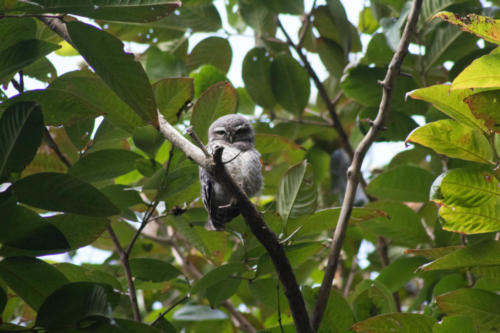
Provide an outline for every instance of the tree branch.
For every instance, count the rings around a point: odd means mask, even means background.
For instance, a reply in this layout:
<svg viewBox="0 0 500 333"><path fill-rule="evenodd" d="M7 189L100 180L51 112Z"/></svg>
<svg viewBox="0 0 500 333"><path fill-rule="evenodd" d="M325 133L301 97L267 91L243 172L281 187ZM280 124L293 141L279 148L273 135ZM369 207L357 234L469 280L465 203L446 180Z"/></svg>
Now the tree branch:
<svg viewBox="0 0 500 333"><path fill-rule="evenodd" d="M311 332L308 314L306 310L304 301L291 266L285 254L285 252L276 235L268 227L255 207L229 175L226 170L221 160L222 149L215 153L213 159L205 157L201 149L197 147L188 140L182 135L163 117L159 114L159 120L160 132L174 145L183 151L186 156L215 176L216 180L237 200L238 207L247 224L256 237L268 252L284 288L285 294L287 297L297 331L300 333L307 333ZM64 21L56 18L38 18L62 37L69 42L71 41L70 37L67 31ZM130 285L133 286L132 280Z"/></svg>
<svg viewBox="0 0 500 333"><path fill-rule="evenodd" d="M62 163L66 165L67 168L71 168L71 164L68 160L62 153L59 148L56 142L55 142L47 128L44 125L43 135L47 144L54 152Z"/></svg>
<svg viewBox="0 0 500 333"><path fill-rule="evenodd" d="M129 297L132 309L134 320L140 322L141 320L137 299L135 288L132 276L128 259L128 254L125 252L111 226L110 224L108 227L108 232L116 248L125 271L125 275L127 282L129 290Z"/></svg>
<svg viewBox="0 0 500 333"><path fill-rule="evenodd" d="M378 134L383 128L385 120L389 111L393 88L403 60L408 51L408 46L410 41L410 37L414 31L422 3L422 0L414 0L398 48L389 65L386 75L382 84L383 90L382 97L377 115L372 126L355 151L353 157L352 161L347 173L348 179L346 193L331 245L330 252L324 278L320 288L312 317L312 324L314 332L318 330L331 290L331 286L337 266L340 252L353 206L356 189L359 181L360 169L366 153Z"/></svg>

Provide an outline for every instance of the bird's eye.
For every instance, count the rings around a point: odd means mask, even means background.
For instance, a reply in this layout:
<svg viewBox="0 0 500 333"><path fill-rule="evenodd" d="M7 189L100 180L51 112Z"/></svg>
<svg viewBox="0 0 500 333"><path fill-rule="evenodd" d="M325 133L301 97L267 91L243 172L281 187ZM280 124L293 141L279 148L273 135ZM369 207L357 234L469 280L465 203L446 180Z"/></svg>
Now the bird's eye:
<svg viewBox="0 0 500 333"><path fill-rule="evenodd" d="M224 135L225 133L225 131L223 130L219 130L215 131L215 134L220 135Z"/></svg>

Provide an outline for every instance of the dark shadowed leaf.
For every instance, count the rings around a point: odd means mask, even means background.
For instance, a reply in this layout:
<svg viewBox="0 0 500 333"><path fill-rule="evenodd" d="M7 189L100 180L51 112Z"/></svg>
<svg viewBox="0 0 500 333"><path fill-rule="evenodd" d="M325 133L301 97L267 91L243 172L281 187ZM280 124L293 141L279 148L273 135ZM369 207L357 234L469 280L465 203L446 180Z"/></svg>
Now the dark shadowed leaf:
<svg viewBox="0 0 500 333"><path fill-rule="evenodd" d="M140 149L148 155L152 159L154 159L158 150L162 145L165 139L158 130L150 125L147 126L139 127L134 131L133 137L133 141L136 147Z"/></svg>
<svg viewBox="0 0 500 333"><path fill-rule="evenodd" d="M272 61L271 68L271 81L273 94L280 105L282 105L284 109L296 115L301 115L308 102L310 93L310 87L309 76L302 66L290 55L283 54L278 56Z"/></svg>
<svg viewBox="0 0 500 333"><path fill-rule="evenodd" d="M165 261L157 259L151 258L132 258L130 261L130 268L133 276L142 280L148 281L159 282L167 281L172 279L182 274L178 269L169 263Z"/></svg>
<svg viewBox="0 0 500 333"><path fill-rule="evenodd" d="M29 40L25 40L20 42L0 51L0 78L1 78L19 71L24 67L29 65L44 56L54 51L60 47L58 45L39 40L31 39Z"/></svg>
<svg viewBox="0 0 500 333"><path fill-rule="evenodd" d="M227 73L231 64L232 56L232 50L228 40L220 37L208 37L197 44L188 56L186 60L186 64L188 71L192 71L202 65L207 64L213 65L224 73Z"/></svg>
<svg viewBox="0 0 500 333"><path fill-rule="evenodd" d="M207 142L208 133L208 129L211 123L220 117L227 114L233 113L236 111L237 103L237 95L236 91L230 83L221 82L214 85L208 89L199 97L194 106L191 121L194 130L203 142Z"/></svg>
<svg viewBox="0 0 500 333"><path fill-rule="evenodd" d="M29 305L34 309L38 310L46 298L54 291L68 282L65 276L55 268L42 260L30 257L11 257L5 259L0 262L0 276L5 283L19 296Z"/></svg>
<svg viewBox="0 0 500 333"><path fill-rule="evenodd" d="M41 142L43 127L43 120L41 110L37 104L28 102L21 102L12 105L3 113L0 119L0 181L4 178L8 177L11 172L20 172L33 158Z"/></svg>
<svg viewBox="0 0 500 333"><path fill-rule="evenodd" d="M272 91L271 70L271 66L272 62L270 57L265 48L252 48L246 55L243 61L242 74L243 80L245 84L245 87L252 98L257 104L265 108L272 108L276 103L276 101Z"/></svg>
<svg viewBox="0 0 500 333"><path fill-rule="evenodd" d="M128 150L122 149L107 149L91 153L85 155L76 162L69 170L70 175L89 182L94 182L114 178L129 172L136 168L136 161L144 158L138 154Z"/></svg>
<svg viewBox="0 0 500 333"><path fill-rule="evenodd" d="M224 281L234 275L247 271L247 267L243 264L235 263L227 264L215 268L207 273L199 280L193 285L191 289L191 293L195 294L202 290L206 289L220 282Z"/></svg>
<svg viewBox="0 0 500 333"><path fill-rule="evenodd" d="M118 279L109 273L99 269L99 266L96 266L96 269L92 269L92 266L86 267L69 263L60 263L56 264L56 268L63 273L70 282L91 282L101 284L107 284L111 286L118 291L123 289Z"/></svg>
<svg viewBox="0 0 500 333"><path fill-rule="evenodd" d="M124 52L123 47L123 43L115 37L103 31L97 29L89 25L78 22L71 22L67 24L69 35L80 53L95 71L112 90L136 112L143 120L151 123L155 126L158 124L155 101L153 91L145 72L140 63L136 62L133 55Z"/></svg>
<svg viewBox="0 0 500 333"><path fill-rule="evenodd" d="M16 182L13 186L14 193L20 202L42 209L54 211L59 211L90 216L109 216L117 214L119 211L104 194L91 185L69 175L57 173L40 173L31 175Z"/></svg>
<svg viewBox="0 0 500 333"><path fill-rule="evenodd" d="M30 2L39 5L37 6L31 4L22 9L29 13L67 13L97 19L116 21L133 22L144 23L158 20L169 14L174 10L181 5L180 1L164 0L121 1L115 0L111 1L105 0L80 0L76 3L70 0L57 1L45 0L35 0Z"/></svg>
<svg viewBox="0 0 500 333"><path fill-rule="evenodd" d="M62 328L74 326L78 322L89 317L101 315L104 316L109 315L112 308L117 305L119 299L119 295L114 293L112 286L105 284L100 284L89 282L72 282L59 288L49 295L39 309L37 318L36 325L48 328Z"/></svg>

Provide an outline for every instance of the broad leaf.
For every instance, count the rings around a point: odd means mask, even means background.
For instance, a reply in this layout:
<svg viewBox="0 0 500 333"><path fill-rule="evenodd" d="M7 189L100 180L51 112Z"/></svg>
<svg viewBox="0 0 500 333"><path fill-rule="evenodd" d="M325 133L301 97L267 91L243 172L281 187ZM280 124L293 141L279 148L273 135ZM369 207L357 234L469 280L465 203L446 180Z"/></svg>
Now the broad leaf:
<svg viewBox="0 0 500 333"><path fill-rule="evenodd" d="M196 45L186 59L186 64L188 71L192 71L202 65L209 64L213 65L224 73L227 73L231 64L232 56L232 49L227 39L216 37L208 37Z"/></svg>
<svg viewBox="0 0 500 333"><path fill-rule="evenodd" d="M221 320L225 320L229 317L223 311L215 309L205 305L186 305L174 313L173 320L194 322L198 321Z"/></svg>
<svg viewBox="0 0 500 333"><path fill-rule="evenodd" d="M491 91L483 92L476 94L470 95L463 100L469 106L470 110L475 117L480 120L484 121L484 126L491 130L498 132L500 132L500 117L498 114L498 108L500 96L500 90Z"/></svg>
<svg viewBox="0 0 500 333"><path fill-rule="evenodd" d="M20 297L29 305L34 309L38 310L46 298L54 291L68 282L65 276L55 268L42 260L30 257L11 257L3 259L0 263L0 276L5 283Z"/></svg>
<svg viewBox="0 0 500 333"><path fill-rule="evenodd" d="M33 159L40 144L44 125L41 110L37 104L28 102L21 102L12 105L3 113L0 119L0 181L8 176L12 172L20 172Z"/></svg>
<svg viewBox="0 0 500 333"><path fill-rule="evenodd" d="M151 122L154 126L158 125L155 100L152 88L142 66L135 60L133 55L124 52L123 47L123 43L115 37L103 31L97 29L89 25L78 22L71 22L67 24L68 31L73 42L80 53L88 63L110 88L138 114L144 121Z"/></svg>
<svg viewBox="0 0 500 333"><path fill-rule="evenodd" d="M422 6L420 18L421 24L430 23L427 21L431 20L434 15L452 5L455 4L466 1L467 0L424 0Z"/></svg>
<svg viewBox="0 0 500 333"><path fill-rule="evenodd" d="M443 229L451 231L469 234L492 232L500 231L500 201L494 200L477 207L446 206L440 207L439 214L443 228Z"/></svg>
<svg viewBox="0 0 500 333"><path fill-rule="evenodd" d="M353 294L350 296L350 300L355 316L358 321L364 320L371 317L375 314L380 314L385 313L396 312L396 307L393 296L389 289L383 284L377 281L368 280L364 279L356 287Z"/></svg>
<svg viewBox="0 0 500 333"><path fill-rule="evenodd" d="M464 315L471 318L476 326L482 329L491 330L497 330L500 326L500 295L480 289L459 289L437 297L437 304L439 308L449 315Z"/></svg>
<svg viewBox="0 0 500 333"><path fill-rule="evenodd" d="M296 217L314 212L317 202L316 203L317 198L316 187L312 175L312 168L305 160L300 163L290 168L283 177L280 184L277 196L277 211L285 222L290 217Z"/></svg>
<svg viewBox="0 0 500 333"><path fill-rule="evenodd" d="M500 265L500 245L497 241L491 240L485 240L468 246L464 248L460 248L455 251L445 255L430 263L422 266L421 269L426 270L434 270L455 269L459 268L479 266Z"/></svg>
<svg viewBox="0 0 500 333"><path fill-rule="evenodd" d="M500 44L500 23L499 21L486 16L481 16L474 14L468 14L467 16L461 17L453 13L449 12L440 12L433 16L433 18L439 18L452 24L459 26L463 30L474 34L481 38L482 38L489 42L496 44Z"/></svg>
<svg viewBox="0 0 500 333"><path fill-rule="evenodd" d="M290 55L283 54L278 56L272 61L271 68L271 77L272 91L278 103L287 111L293 114L298 115L302 114L308 102L310 93L310 87L309 76L302 66Z"/></svg>
<svg viewBox="0 0 500 333"><path fill-rule="evenodd" d="M73 282L60 287L47 297L39 309L36 322L36 326L41 326L47 328L57 328L61 329L72 327L82 320L93 316L104 315L108 315L111 309L116 306L119 300L119 295L114 293L112 286L105 284L100 284L89 282Z"/></svg>
<svg viewBox="0 0 500 333"><path fill-rule="evenodd" d="M429 191L434 178L432 174L421 168L408 165L406 166L401 166L385 171L370 182L366 190L371 195L380 199L384 199L415 202L424 202L428 201Z"/></svg>
<svg viewBox="0 0 500 333"><path fill-rule="evenodd" d="M159 131L159 130L155 128L150 125L147 126L139 127L134 131L133 140L136 147L140 149L144 152L152 159L154 159L158 150L162 145L165 139ZM138 155L134 161L136 161L139 157ZM126 149L122 151L127 151Z"/></svg>
<svg viewBox="0 0 500 333"><path fill-rule="evenodd" d="M247 269L245 265L237 263L230 263L217 267L206 274L192 286L191 291L193 294L197 293L229 278L233 275L247 271Z"/></svg>
<svg viewBox="0 0 500 333"><path fill-rule="evenodd" d="M70 175L89 182L94 182L114 178L136 169L136 161L144 159L140 155L131 151L123 149L106 149L91 153L85 155L76 162L69 170Z"/></svg>
<svg viewBox="0 0 500 333"><path fill-rule="evenodd" d="M235 112L237 105L237 95L236 91L230 83L221 82L212 86L201 95L196 102L193 108L191 123L194 130L203 142L207 142L208 134L208 129L211 123L220 117Z"/></svg>
<svg viewBox="0 0 500 333"><path fill-rule="evenodd" d="M215 32L222 28L221 18L217 9L211 2L204 1L206 2L194 6L184 5L179 9L178 15L170 15L162 20L154 23L154 26L158 27L169 28L176 30L185 30L183 31L191 30L194 32Z"/></svg>
<svg viewBox="0 0 500 333"><path fill-rule="evenodd" d="M168 262L152 258L132 258L130 261L130 267L132 275L136 278L147 281L157 282L161 282L170 280L182 274L179 270Z"/></svg>
<svg viewBox="0 0 500 333"><path fill-rule="evenodd" d="M277 103L272 91L271 68L272 62L270 56L264 48L252 48L246 55L243 61L242 74L243 80L245 84L245 87L253 100L259 105L265 108L272 108Z"/></svg>
<svg viewBox="0 0 500 333"><path fill-rule="evenodd" d="M376 333L384 333L388 332L399 333L414 333L418 332L427 333L432 331L432 327L436 321L431 317L426 315L409 313L391 313L389 314L384 314L372 317L357 323L352 326L352 329L357 332Z"/></svg>
<svg viewBox="0 0 500 333"><path fill-rule="evenodd" d="M0 79L10 74L13 74L32 63L59 48L58 45L35 39L28 40L24 40L7 48L0 51Z"/></svg>
<svg viewBox="0 0 500 333"><path fill-rule="evenodd" d="M446 155L453 158L488 164L493 164L493 154L488 141L481 131L466 127L452 120L445 119L433 122L425 125L416 129L408 136L407 141L417 143L430 148L438 153Z"/></svg>
<svg viewBox="0 0 500 333"><path fill-rule="evenodd" d="M85 267L81 265L77 265L69 263L60 263L55 265L57 269L63 273L70 282L91 282L101 284L107 284L111 286L118 291L123 289L120 283L117 278L109 273L99 269L97 266L96 269L92 269L92 267Z"/></svg>
<svg viewBox="0 0 500 333"><path fill-rule="evenodd" d="M235 278L231 278L231 277L222 281L221 281L216 284L211 286L206 289L206 296L212 306L216 306L220 304L235 294L238 290L243 279Z"/></svg>
<svg viewBox="0 0 500 333"><path fill-rule="evenodd" d="M431 200L440 204L451 205L456 205L468 207L477 207L491 201L500 200L500 182L492 172L483 169L473 168L462 168L458 169L453 169L439 176L432 185Z"/></svg>
<svg viewBox="0 0 500 333"><path fill-rule="evenodd" d="M158 20L169 14L181 5L180 1L164 0L142 0L138 1L100 0L79 0L77 4L72 0L61 0L57 1L49 0L34 0L21 9L29 13L67 13L97 19L116 21L133 22L144 23Z"/></svg>
<svg viewBox="0 0 500 333"><path fill-rule="evenodd" d="M424 258L420 257L404 257L396 260L392 262L386 267L382 270L375 280L382 283L392 292L396 292L400 288L404 286L409 280L415 277L414 273L417 268L424 263L428 261Z"/></svg>
<svg viewBox="0 0 500 333"><path fill-rule="evenodd" d="M178 114L184 105L193 99L194 92L193 79L189 78L169 78L158 81L152 85L159 111L172 125L178 122Z"/></svg>
<svg viewBox="0 0 500 333"><path fill-rule="evenodd" d="M464 103L464 99L473 93L471 90L451 90L451 86L446 84L436 85L415 90L408 93L408 96L414 99L423 100L430 103L439 110L464 125L485 131L486 128L481 121L477 120L470 111L466 103Z"/></svg>
<svg viewBox="0 0 500 333"><path fill-rule="evenodd" d="M56 173L38 173L24 178L16 182L13 186L14 193L20 202L39 208L51 211L60 211L90 216L109 216L117 214L120 211L110 202L108 198L93 186L69 175Z"/></svg>
<svg viewBox="0 0 500 333"><path fill-rule="evenodd" d="M483 56L475 60L458 75L452 82L452 89L485 88L496 88L500 87L500 53L491 53Z"/></svg>
<svg viewBox="0 0 500 333"><path fill-rule="evenodd" d="M432 333L453 333L457 332L466 333L475 333L476 329L473 323L468 316L444 316L441 322L437 323L433 326Z"/></svg>

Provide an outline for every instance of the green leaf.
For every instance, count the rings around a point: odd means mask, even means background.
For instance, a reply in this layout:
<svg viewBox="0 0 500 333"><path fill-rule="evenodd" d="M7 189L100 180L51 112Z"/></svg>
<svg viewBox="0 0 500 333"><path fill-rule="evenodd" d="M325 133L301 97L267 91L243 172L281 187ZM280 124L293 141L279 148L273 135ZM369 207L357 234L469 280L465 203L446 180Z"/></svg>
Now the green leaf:
<svg viewBox="0 0 500 333"><path fill-rule="evenodd" d="M430 148L439 153L447 156L453 158L488 164L493 164L493 154L488 141L483 134L478 130L466 127L452 120L446 119L430 123L416 129L408 136L407 141L417 143Z"/></svg>
<svg viewBox="0 0 500 333"><path fill-rule="evenodd" d="M302 215L310 214L314 212L316 208L317 193L312 174L312 167L305 160L300 163L292 167L284 174L280 184L277 196L277 210L283 220L287 221L289 217L296 217Z"/></svg>
<svg viewBox="0 0 500 333"><path fill-rule="evenodd" d="M34 212L16 203L15 197L11 197L4 202L0 204L0 209L2 212L2 218L0 224L0 242L5 246L28 250L38 250L50 252L52 250L68 250L70 246L67 240L61 231ZM5 251L3 246L0 252Z"/></svg>
<svg viewBox="0 0 500 333"><path fill-rule="evenodd" d="M475 333L476 331L473 323L469 317L465 316L445 316L440 323L435 323L432 329L432 333L453 333L457 332L466 333Z"/></svg>
<svg viewBox="0 0 500 333"><path fill-rule="evenodd" d="M282 310L285 310L288 306L288 304L282 288L280 286L279 295L277 289L278 283L280 283L277 279L273 278L264 278L262 279L257 279L248 284L248 288L250 293L254 297L260 302L266 305L272 309L277 309L278 303Z"/></svg>
<svg viewBox="0 0 500 333"><path fill-rule="evenodd" d="M478 207L442 206L439 210L439 215L441 219L441 224L445 230L469 234L492 232L500 231L500 201L497 200L486 203Z"/></svg>
<svg viewBox="0 0 500 333"><path fill-rule="evenodd" d="M48 296L38 310L37 320L35 325L47 328L56 328L62 329L73 326L82 320L94 316L104 316L109 314L111 309L116 306L119 300L119 295L114 293L112 286L105 284L100 284L89 282L73 282L60 287Z"/></svg>
<svg viewBox="0 0 500 333"><path fill-rule="evenodd" d="M426 170L421 168L408 165L404 166L399 166L385 171L370 182L366 190L371 195L380 199L385 199L401 201L418 202L424 202L428 201L430 187L434 179L434 176Z"/></svg>
<svg viewBox="0 0 500 333"><path fill-rule="evenodd" d="M40 107L37 104L28 102L20 102L12 105L3 113L0 119L0 181L8 176L12 172L20 172L29 164L34 157L41 142L43 127L43 119Z"/></svg>
<svg viewBox="0 0 500 333"><path fill-rule="evenodd" d="M431 20L434 15L452 5L459 3L467 1L465 0L425 0L422 5L421 14L419 18L420 19L419 24L428 24L428 21Z"/></svg>
<svg viewBox="0 0 500 333"><path fill-rule="evenodd" d="M280 13L284 13L298 15L303 14L304 10L304 0L260 0L261 4L266 6L274 12Z"/></svg>
<svg viewBox="0 0 500 333"><path fill-rule="evenodd" d="M135 60L133 55L124 52L123 47L123 43L115 37L103 31L97 29L89 25L78 22L69 22L67 25L68 31L73 42L80 53L88 63L110 88L138 114L144 121L149 122L156 127L158 124L155 101L153 91L145 72L140 63Z"/></svg>
<svg viewBox="0 0 500 333"><path fill-rule="evenodd" d="M144 159L140 155L131 151L123 149L106 149L84 155L69 170L70 175L89 182L94 182L114 178L136 169L136 162L141 159Z"/></svg>
<svg viewBox="0 0 500 333"><path fill-rule="evenodd" d="M232 56L232 50L228 40L220 37L208 37L197 44L188 56L186 60L186 64L188 71L192 71L202 65L209 64L213 65L227 75L227 73L231 64Z"/></svg>
<svg viewBox="0 0 500 333"><path fill-rule="evenodd" d="M476 168L461 168L459 169L453 169L442 174L437 178L432 185L431 196L431 200L439 204L452 205L456 205L468 207L475 207L480 206L490 201L500 199L500 183L494 173L487 170Z"/></svg>
<svg viewBox="0 0 500 333"><path fill-rule="evenodd" d="M54 291L68 282L65 276L55 268L42 260L30 257L11 257L0 260L0 276L5 283L20 297L30 306L34 309L38 310L46 298Z"/></svg>
<svg viewBox="0 0 500 333"><path fill-rule="evenodd" d="M84 216L82 215L66 214L60 214L54 216L48 217L47 221L59 229L64 235L68 241L71 249L76 249L87 245L95 241L107 228L110 221L101 217Z"/></svg>
<svg viewBox="0 0 500 333"><path fill-rule="evenodd" d="M238 2L239 12L244 22L254 29L256 36L274 36L276 32L276 24L273 18L273 12L260 1L248 0L242 0Z"/></svg>
<svg viewBox="0 0 500 333"><path fill-rule="evenodd" d="M368 204L364 207L374 209L385 211L387 215L383 218L379 217L372 220L365 221L355 224L363 230L392 239L396 243L402 244L410 247L414 247L421 243L427 243L429 239L421 223L420 218L412 209L402 203L394 202L385 202L381 201Z"/></svg>
<svg viewBox="0 0 500 333"><path fill-rule="evenodd" d="M134 22L144 23L159 20L169 14L181 5L180 1L164 0L142 0L138 1L100 0L79 0L77 4L71 0L61 0L57 1L49 0L32 0L29 6L23 7L23 10L29 13L65 13L88 17L90 18L115 21ZM36 6L31 3L36 3Z"/></svg>
<svg viewBox="0 0 500 333"><path fill-rule="evenodd" d="M170 197L175 196L190 186L198 182L199 168L195 165L188 165L176 169L168 174L165 180L165 185L161 190L158 196L159 200L165 200Z"/></svg>
<svg viewBox="0 0 500 333"><path fill-rule="evenodd" d="M492 330L498 329L500 326L500 296L488 291L477 289L459 289L437 297L437 304L439 308L449 315L463 315L472 318L475 325L481 329Z"/></svg>
<svg viewBox="0 0 500 333"><path fill-rule="evenodd" d="M206 296L212 306L216 306L220 304L235 294L240 286L242 279L234 278L229 277L223 281L221 281L216 284L211 286L206 289Z"/></svg>
<svg viewBox="0 0 500 333"><path fill-rule="evenodd" d="M2 314L4 310L7 303L7 295L3 287L0 287L0 314Z"/></svg>
<svg viewBox="0 0 500 333"><path fill-rule="evenodd" d="M207 90L212 86L218 83L222 82L227 83L228 81L224 73L212 65L203 65L195 71L190 73L190 77L194 79L194 97L199 98L201 94Z"/></svg>
<svg viewBox="0 0 500 333"><path fill-rule="evenodd" d="M161 282L168 281L182 274L178 269L169 263L165 261L157 259L151 258L131 258L129 264L130 262L130 268L133 276L142 280L156 282Z"/></svg>
<svg viewBox="0 0 500 333"><path fill-rule="evenodd" d="M211 2L194 6L188 6L186 5L179 8L179 15L171 15L156 23L157 26L177 30L181 29L186 31L189 29L195 32L215 32L222 28L221 18L217 9Z"/></svg>
<svg viewBox="0 0 500 333"><path fill-rule="evenodd" d="M354 322L354 317L350 306L341 294L337 291L333 290L329 295L327 303L318 332L324 333L331 332L348 332ZM303 292L306 303L311 310L317 298L318 290L320 288L313 289L309 287L304 287Z"/></svg>
<svg viewBox="0 0 500 333"><path fill-rule="evenodd" d="M97 266L96 269L87 268L82 266L69 263L60 263L56 264L56 268L63 273L70 282L91 282L101 284L107 284L111 286L118 291L123 289L118 279L109 273L99 269Z"/></svg>
<svg viewBox="0 0 500 333"><path fill-rule="evenodd" d="M238 113L250 115L254 115L255 109L255 104L248 93L248 91L243 87L238 87L237 89L236 87L238 98L237 114Z"/></svg>
<svg viewBox="0 0 500 333"><path fill-rule="evenodd" d="M376 333L384 333L388 332L395 333L430 333L435 322L433 318L426 315L409 313L392 313L388 314L384 314L372 317L360 322L354 324L351 328L357 332Z"/></svg>
<svg viewBox="0 0 500 333"><path fill-rule="evenodd" d="M51 211L61 211L89 216L109 216L117 214L120 211L110 202L108 198L93 186L69 175L56 173L37 173L24 178L16 182L13 186L13 190L20 202L39 208Z"/></svg>
<svg viewBox="0 0 500 333"><path fill-rule="evenodd" d="M250 50L246 55L243 61L242 70L242 77L245 84L245 87L253 100L259 105L265 108L272 108L276 103L276 101L272 91L271 70L272 61L265 48L258 47Z"/></svg>
<svg viewBox="0 0 500 333"><path fill-rule="evenodd" d="M463 30L472 33L481 38L489 42L496 44L500 44L500 23L496 20L486 16L482 16L474 14L469 14L464 17L460 17L454 13L448 12L440 12L433 16L433 18L439 18L452 24L459 26Z"/></svg>
<svg viewBox="0 0 500 333"><path fill-rule="evenodd" d="M179 57L174 54L160 50L156 45L151 45L144 54L146 58L145 65L145 69L151 81L161 80L172 77L182 77L187 75L187 70L183 61Z"/></svg>
<svg viewBox="0 0 500 333"><path fill-rule="evenodd" d="M470 90L452 90L450 85L444 84L427 87L408 92L408 96L414 99L423 100L430 103L439 110L460 123L467 126L484 131L486 130L486 128L481 121L477 120L470 111L467 105L463 100L474 92Z"/></svg>
<svg viewBox="0 0 500 333"><path fill-rule="evenodd" d="M413 254L418 256L422 256L431 259L437 259L453 252L461 248L463 248L463 246L459 245L461 246L455 245L457 246L450 246L437 248L417 249L409 249L405 250L405 254Z"/></svg>
<svg viewBox="0 0 500 333"><path fill-rule="evenodd" d="M23 40L27 40L34 39L36 36L37 26L34 18L28 17L23 18L19 17L14 19L4 19L0 20L0 40L2 40L2 44L0 46L0 50L3 50Z"/></svg>
<svg viewBox="0 0 500 333"><path fill-rule="evenodd" d="M490 91L478 93L479 94L470 95L464 99L473 115L478 119L484 121L484 126L491 130L498 132L500 132L500 117L497 113L500 95L500 90L496 90L494 91Z"/></svg>
<svg viewBox="0 0 500 333"><path fill-rule="evenodd" d="M431 270L438 270L453 269L469 267L481 266L500 265L500 245L497 241L491 240L486 240L470 245L464 248L460 248L455 251L445 255L430 263L422 266L421 269L426 271Z"/></svg>
<svg viewBox="0 0 500 333"><path fill-rule="evenodd" d="M48 125L58 126L62 124L70 124L83 119L92 119L100 115L105 115L109 121L130 133L132 133L135 127L139 126L143 123L140 117L111 90L99 77L89 70L82 70L67 73L55 79L47 89L28 91L11 99L12 102L21 101L38 101L41 105L45 123Z"/></svg>
<svg viewBox="0 0 500 333"><path fill-rule="evenodd" d="M166 119L169 123L174 124L178 122L178 117L177 115L184 105L193 99L194 92L193 79L189 78L169 78L158 81L152 85L159 111Z"/></svg>
<svg viewBox="0 0 500 333"><path fill-rule="evenodd" d="M452 89L487 88L496 88L500 87L500 53L491 53L483 56L475 60L458 75L453 81L451 87Z"/></svg>
<svg viewBox="0 0 500 333"><path fill-rule="evenodd" d="M305 157L305 152L303 148L292 140L286 137L281 136L273 134L257 133L255 136L255 146L258 151L262 155L270 153L283 152L288 152L297 151L297 154L304 155Z"/></svg>
<svg viewBox="0 0 500 333"><path fill-rule="evenodd" d="M377 281L367 280L362 280L356 287L354 292L350 298L352 306L355 316L358 321L364 320L371 317L376 314L396 312L396 307L393 296L389 289L383 284Z"/></svg>
<svg viewBox="0 0 500 333"><path fill-rule="evenodd" d="M148 155L151 159L155 158L157 150L161 147L165 139L158 130L153 127L149 125L143 127L139 127L134 131L133 140L136 147L140 149Z"/></svg>
<svg viewBox="0 0 500 333"><path fill-rule="evenodd" d="M316 45L318 53L322 62L327 69L331 76L336 77L341 77L345 66L346 62L344 51L341 46L334 42L330 40L324 38L320 38L316 40Z"/></svg>
<svg viewBox="0 0 500 333"><path fill-rule="evenodd" d="M411 279L415 277L415 270L421 265L428 261L424 258L420 257L404 257L396 260L392 262L386 267L382 270L375 280L384 284L391 292L395 292L402 287Z"/></svg>
<svg viewBox="0 0 500 333"><path fill-rule="evenodd" d="M316 242L303 242L299 243L296 243L285 248L286 255L290 262L291 268L296 268L310 259L323 249L324 249L320 243ZM257 266L257 276L261 276L267 274L276 272L269 254L265 254L260 256Z"/></svg>
<svg viewBox="0 0 500 333"><path fill-rule="evenodd" d="M302 66L291 56L286 54L282 54L277 56L272 62L271 67L271 77L272 91L279 104L284 107L285 110L297 115L302 114L308 102L310 93L310 87L309 76Z"/></svg>
<svg viewBox="0 0 500 333"><path fill-rule="evenodd" d="M192 286L191 291L192 294L198 293L200 291L208 288L228 279L233 275L247 271L247 267L243 264L237 263L230 263L215 268L207 273Z"/></svg>
<svg viewBox="0 0 500 333"><path fill-rule="evenodd" d="M358 30L362 33L368 34L372 34L379 28L379 24L378 22L373 15L372 11L370 7L364 7L359 13L358 22Z"/></svg>
<svg viewBox="0 0 500 333"><path fill-rule="evenodd" d="M31 39L21 41L7 48L0 51L0 78L7 76L7 75L15 73L39 59L59 48L59 45L53 44L41 40Z"/></svg>
<svg viewBox="0 0 500 333"><path fill-rule="evenodd" d="M327 0L326 2L330 13L334 20L337 28L341 37L341 43L339 43L343 48L346 55L350 53L351 49L352 40L351 31L351 25L347 17L346 12L342 3L340 0Z"/></svg>
<svg viewBox="0 0 500 333"><path fill-rule="evenodd" d="M191 122L194 130L203 142L207 142L208 133L208 129L211 123L220 117L235 112L237 105L237 95L236 91L230 83L221 82L212 86L203 93L198 99L193 107Z"/></svg>

